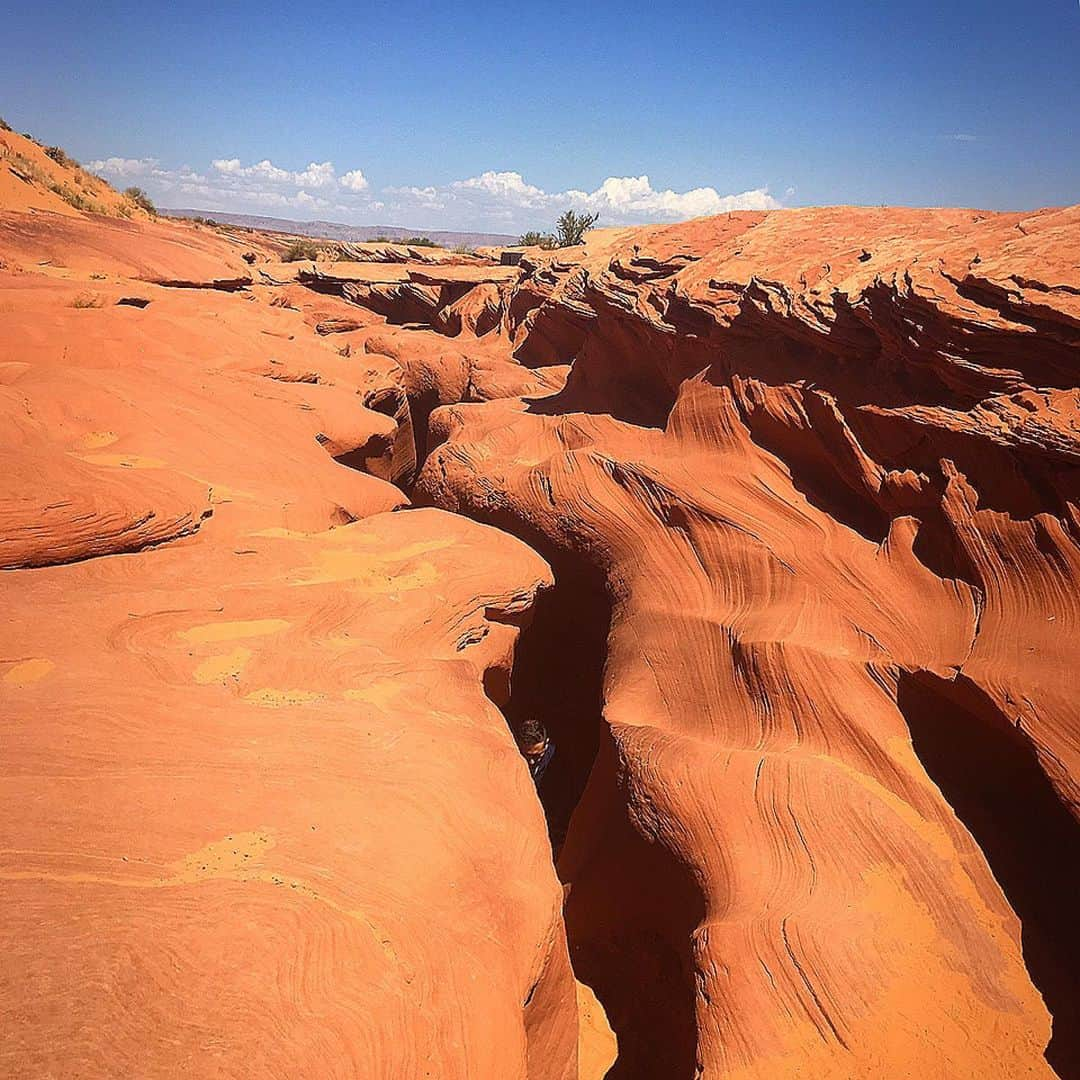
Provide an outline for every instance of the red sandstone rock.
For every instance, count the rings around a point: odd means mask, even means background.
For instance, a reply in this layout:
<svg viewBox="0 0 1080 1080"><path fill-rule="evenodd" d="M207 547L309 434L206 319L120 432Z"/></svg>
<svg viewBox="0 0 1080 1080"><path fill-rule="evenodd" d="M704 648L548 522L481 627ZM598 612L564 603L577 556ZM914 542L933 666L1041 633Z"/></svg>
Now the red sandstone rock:
<svg viewBox="0 0 1080 1080"><path fill-rule="evenodd" d="M731 1077L932 1075L998 1077L1050 1074L1041 1055L1057 1015L1049 1059L1065 1075L1075 1075L1078 942L1072 903L1080 885L1075 811L1078 718L1070 687L1080 639L1075 296L1080 208L1029 215L845 210L743 215L642 232L573 261L558 252L519 286L530 303L516 315L519 354L537 331L576 358L565 390L529 410L504 400L437 411L420 488L427 498L528 537L552 560L599 573L612 606L599 735L556 729L559 744L582 749L561 780L570 794L584 784L558 865L568 887L567 924L577 972L595 986L620 1038L619 1076L708 1075Z"/></svg>
<svg viewBox="0 0 1080 1080"><path fill-rule="evenodd" d="M618 1052L610 1077L1052 1076L1043 1051L1061 1076L1076 1075L1077 713L1070 686L1080 628L1077 496L1080 208L1031 214L843 209L744 214L640 230L596 230L581 249L527 253L519 267L267 262L252 282L245 252L268 260L277 243L189 225L0 213L1 567L7 620L0 635L3 938L4 1069L15 1075L577 1077L600 1078ZM539 717L557 747L537 799L510 727Z"/></svg>

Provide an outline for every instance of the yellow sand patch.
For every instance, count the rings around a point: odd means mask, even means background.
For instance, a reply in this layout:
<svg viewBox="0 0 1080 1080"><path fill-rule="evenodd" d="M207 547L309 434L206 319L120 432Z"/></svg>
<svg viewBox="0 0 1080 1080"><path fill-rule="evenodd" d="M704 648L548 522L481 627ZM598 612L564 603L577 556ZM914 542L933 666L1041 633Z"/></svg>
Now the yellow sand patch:
<svg viewBox="0 0 1080 1080"><path fill-rule="evenodd" d="M79 443L80 448L84 450L96 450L113 444L117 442L119 437L116 433L110 430L90 432L83 436Z"/></svg>
<svg viewBox="0 0 1080 1080"><path fill-rule="evenodd" d="M240 639L266 636L279 633L290 625L285 619L264 619L203 624L177 633L185 641L196 643L215 643Z"/></svg>
<svg viewBox="0 0 1080 1080"><path fill-rule="evenodd" d="M167 880L172 884L191 883L205 878L222 877L233 877L254 870L262 856L274 845L269 836L260 833L248 832L230 835L219 841L213 842L173 864L174 874Z"/></svg>
<svg viewBox="0 0 1080 1080"><path fill-rule="evenodd" d="M95 865L88 870L54 869L48 865L48 856L32 860L38 864L11 869L0 868L0 881L53 881L68 884L91 884L140 889L176 888L223 880L272 886L293 892L324 905L343 917L355 920L367 927L375 944L389 961L399 965L405 982L412 983L416 973L406 960L398 955L388 934L361 910L347 908L305 880L265 866L263 860L275 845L274 837L264 832L238 832L211 843L169 865L167 874L154 878L114 873L102 873ZM101 856L85 855L87 859L99 860ZM114 861L119 870L121 865L118 856ZM69 862L70 856L65 853L64 861Z"/></svg>
<svg viewBox="0 0 1080 1080"><path fill-rule="evenodd" d="M591 988L578 980L576 984L579 1021L579 1080L602 1080L617 1058L618 1052L617 1039L609 1024L604 1010Z"/></svg>
<svg viewBox="0 0 1080 1080"><path fill-rule="evenodd" d="M209 498L210 504L224 504L236 501L252 500L256 497L252 493L239 489L233 488L218 484L210 486Z"/></svg>
<svg viewBox="0 0 1080 1080"><path fill-rule="evenodd" d="M346 700L370 704L382 709L386 706L401 693L402 687L398 681L391 679L377 679L364 688L352 688L344 690L343 695Z"/></svg>
<svg viewBox="0 0 1080 1080"><path fill-rule="evenodd" d="M250 692L243 700L262 707L279 708L312 703L323 699L325 695L314 691L265 688Z"/></svg>
<svg viewBox="0 0 1080 1080"><path fill-rule="evenodd" d="M100 466L137 469L156 469L166 467L163 459L133 455L105 454L84 454L80 457L86 462Z"/></svg>
<svg viewBox="0 0 1080 1080"><path fill-rule="evenodd" d="M306 539L318 534L311 534L289 529L282 527L269 527L269 528L258 530L250 534L252 537L261 538Z"/></svg>
<svg viewBox="0 0 1080 1080"><path fill-rule="evenodd" d="M324 545L342 547L369 547L385 542L382 536L370 531L362 531L362 523L355 523L312 533L280 527L273 527L253 532L252 537L299 539L319 542ZM443 537L420 541L397 549L368 553L369 557L379 558L385 561L402 561L435 551L454 546L456 539Z"/></svg>
<svg viewBox="0 0 1080 1080"><path fill-rule="evenodd" d="M6 671L2 679L5 684L16 686L25 686L36 682L45 677L54 669L55 665L51 660L43 658L34 658L15 664Z"/></svg>
<svg viewBox="0 0 1080 1080"><path fill-rule="evenodd" d="M249 649L239 646L231 652L211 657L201 663L195 668L194 675L195 681L200 684L207 684L221 682L229 678L237 678L242 670L253 654Z"/></svg>
<svg viewBox="0 0 1080 1080"><path fill-rule="evenodd" d="M300 572L307 575L293 584L304 586L334 582L353 582L370 592L385 593L416 590L433 584L438 578L438 572L431 562L423 562L401 573L391 565L405 560L399 553L377 554L352 549L326 549L318 553L315 564Z"/></svg>
<svg viewBox="0 0 1080 1080"><path fill-rule="evenodd" d="M449 538L438 538L430 540L420 541L402 548L389 552L381 553L380 557L387 561L402 561L435 551L444 549L454 546L456 540Z"/></svg>

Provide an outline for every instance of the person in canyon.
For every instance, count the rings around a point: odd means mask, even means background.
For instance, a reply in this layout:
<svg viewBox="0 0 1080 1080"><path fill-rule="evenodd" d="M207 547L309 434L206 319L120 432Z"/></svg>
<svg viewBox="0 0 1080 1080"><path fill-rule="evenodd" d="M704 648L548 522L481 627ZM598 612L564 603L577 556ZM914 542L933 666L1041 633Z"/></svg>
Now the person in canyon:
<svg viewBox="0 0 1080 1080"><path fill-rule="evenodd" d="M555 752L555 747L543 723L534 717L528 717L516 734L516 740L520 751L528 764L534 783L538 786Z"/></svg>

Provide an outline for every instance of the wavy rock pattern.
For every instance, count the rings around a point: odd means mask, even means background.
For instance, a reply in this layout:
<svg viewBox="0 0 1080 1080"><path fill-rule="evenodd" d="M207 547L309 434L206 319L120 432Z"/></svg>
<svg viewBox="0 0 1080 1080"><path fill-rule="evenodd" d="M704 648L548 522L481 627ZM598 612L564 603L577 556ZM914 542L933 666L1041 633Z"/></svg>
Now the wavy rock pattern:
<svg viewBox="0 0 1080 1080"><path fill-rule="evenodd" d="M1079 208L1028 215L849 209L737 214L664 228L595 231L583 248L525 255L517 267L387 250L370 262L279 263L280 241L174 224L0 214L0 446L0 559L8 620L0 634L2 939L3 1071L18 1075L493 1077L1042 1077L1079 1075L1077 717L1068 682L1078 658ZM537 797L510 730L539 718L557 747ZM238 292L163 285L244 281Z"/></svg>
<svg viewBox="0 0 1080 1080"><path fill-rule="evenodd" d="M0 814L0 886L5 912L0 979L4 1024L0 1069L7 1076L577 1077L578 1007L545 823L527 768L493 699L507 685L516 638L552 577L542 559L515 538L434 509L389 513L409 503L393 482L415 471L415 450L398 365L380 354L346 356L315 327L343 313L333 298L295 307L271 303L281 292L256 286L249 295L143 286L146 308L114 305L126 289L117 251L94 279L74 267L0 274L0 397L5 474L0 482L0 558L6 571L0 651L0 726L5 781ZM188 228L197 245L218 245L205 279L219 278L233 245ZM141 228L165 261L180 225ZM8 266L31 264L33 230L19 228ZM89 286L99 306L69 306ZM68 264L95 258L77 243ZM113 234L102 225L94 243L107 247Z"/></svg>
<svg viewBox="0 0 1080 1080"><path fill-rule="evenodd" d="M418 482L427 499L519 533L550 556L580 561L601 572L612 608L599 747L560 858L575 967L598 990L621 1040L617 1075L803 1076L1049 1076L1041 1054L1051 1029L1036 983L1058 1019L1049 1057L1063 1075L1076 1075L1077 936L1066 896L1077 896L1076 769L1078 718L1069 685L1079 633L1077 524L1077 336L1072 328L1080 267L1057 256L1080 222L1078 209L1031 216L848 210L739 216L637 234L532 265L506 312L518 352L553 360L553 341L577 355L564 391L538 400L458 406L432 416L434 450ZM966 753L989 774L974 784L964 774Z"/></svg>

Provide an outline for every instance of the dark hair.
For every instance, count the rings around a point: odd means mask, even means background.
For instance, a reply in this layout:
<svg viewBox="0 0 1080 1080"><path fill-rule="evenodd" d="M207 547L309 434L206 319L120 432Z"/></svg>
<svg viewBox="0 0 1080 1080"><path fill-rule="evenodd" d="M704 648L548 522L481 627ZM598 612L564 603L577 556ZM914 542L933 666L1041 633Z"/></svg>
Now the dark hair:
<svg viewBox="0 0 1080 1080"><path fill-rule="evenodd" d="M536 716L528 716L521 724L517 733L517 739L520 745L527 747L545 741L547 737L547 733L543 723Z"/></svg>

